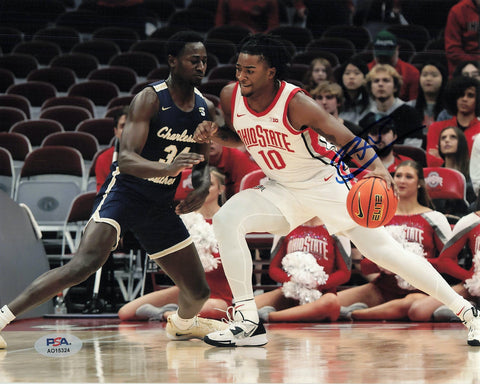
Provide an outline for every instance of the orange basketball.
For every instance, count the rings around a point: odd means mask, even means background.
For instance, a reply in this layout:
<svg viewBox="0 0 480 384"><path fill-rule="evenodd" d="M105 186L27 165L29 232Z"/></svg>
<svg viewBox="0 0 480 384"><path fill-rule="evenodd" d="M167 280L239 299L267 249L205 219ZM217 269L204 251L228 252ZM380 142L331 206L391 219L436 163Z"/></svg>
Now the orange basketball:
<svg viewBox="0 0 480 384"><path fill-rule="evenodd" d="M387 224L393 217L396 211L398 200L394 193L393 188L387 189L387 184L383 179L376 177L363 178L353 185L347 197L347 211L355 222L362 226L370 228L375 228Z"/></svg>

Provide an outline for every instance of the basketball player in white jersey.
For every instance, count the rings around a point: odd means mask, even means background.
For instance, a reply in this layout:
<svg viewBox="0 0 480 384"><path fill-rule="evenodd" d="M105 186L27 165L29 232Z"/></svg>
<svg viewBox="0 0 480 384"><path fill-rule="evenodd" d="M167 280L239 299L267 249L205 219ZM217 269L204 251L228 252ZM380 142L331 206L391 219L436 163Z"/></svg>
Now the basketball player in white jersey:
<svg viewBox="0 0 480 384"><path fill-rule="evenodd" d="M384 179L390 188L396 188L390 175L371 147L364 141L353 134L300 89L281 80L290 58L283 44L272 36L261 34L248 37L242 44L236 66L237 82L228 85L221 91L221 105L225 114L226 128L209 121L200 123L193 137L200 142L215 141L227 146L244 145L270 180L263 185L242 191L231 197L213 218L214 231L219 244L222 263L233 294L235 306L231 325L227 330L210 333L203 340L214 346L259 346L267 343L266 332L259 319L252 288L252 260L244 235L250 232L267 232L283 235L314 216L320 217L331 234L341 234L347 236L363 254L377 264L401 276L409 283L441 301L456 313L469 329L468 345L480 346L480 319L477 309L456 293L425 259L407 251L389 235L384 227L372 229L359 226L351 219L346 209L346 198L349 188L348 170L341 165L342 157L352 156L360 168L370 169L369 175Z"/></svg>

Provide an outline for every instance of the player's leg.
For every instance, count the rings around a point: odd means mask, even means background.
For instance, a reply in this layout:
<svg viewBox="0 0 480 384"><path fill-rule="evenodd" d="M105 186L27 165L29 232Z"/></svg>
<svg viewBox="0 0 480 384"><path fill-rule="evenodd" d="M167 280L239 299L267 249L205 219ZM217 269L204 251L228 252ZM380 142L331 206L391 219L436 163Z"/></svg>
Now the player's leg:
<svg viewBox="0 0 480 384"><path fill-rule="evenodd" d="M160 267L172 280L179 289L178 296L178 308L177 312L168 317L166 330L168 338L176 340L188 340L194 338L198 338L202 339L206 334L224 329L228 326L224 323L216 320L201 318L197 316L208 299L210 294L210 290L206 280L204 270L194 245L191 243L180 249L161 257L154 259Z"/></svg>
<svg viewBox="0 0 480 384"><path fill-rule="evenodd" d="M262 345L267 342L264 329L259 323L257 308L254 299L252 281L253 266L251 254L245 238L246 234L252 232L262 232L285 233L289 232L290 226L280 210L268 199L251 189L237 193L231 198L227 202L213 218L213 225L216 238L218 242L223 267L233 295L236 310L234 319L246 328L239 333L233 329L236 334L209 336L204 341L217 346L224 345L232 346L249 345ZM211 340L212 336L219 341ZM257 330L260 334L256 334Z"/></svg>
<svg viewBox="0 0 480 384"><path fill-rule="evenodd" d="M60 267L47 271L36 279L19 295L8 304L1 308L0 315L0 331L17 316L45 302L53 297L59 292L65 289L78 284L84 281L105 263L113 247L116 243L117 235L116 229L112 226L108 224L91 221L86 228L78 249L71 261Z"/></svg>
<svg viewBox="0 0 480 384"><path fill-rule="evenodd" d="M480 347L480 317L477 309L461 296L455 292L435 269L425 258L416 255L406 250L388 234L384 228L369 229L362 227L357 227L345 233L365 257L369 258L378 265L387 269L400 276L413 286L434 297L446 305L464 322L469 329L468 344Z"/></svg>

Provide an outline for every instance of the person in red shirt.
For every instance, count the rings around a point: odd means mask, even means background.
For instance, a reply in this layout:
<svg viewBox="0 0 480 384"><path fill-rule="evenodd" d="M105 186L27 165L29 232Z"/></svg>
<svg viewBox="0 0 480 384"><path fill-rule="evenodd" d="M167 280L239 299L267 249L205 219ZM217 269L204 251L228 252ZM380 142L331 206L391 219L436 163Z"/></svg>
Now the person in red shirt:
<svg viewBox="0 0 480 384"><path fill-rule="evenodd" d="M448 64L449 73L452 75L457 65L462 61L475 60L480 60L479 29L480 18L479 15L480 0L461 0L450 9L448 16L444 34L445 42L445 48Z"/></svg>
<svg viewBox="0 0 480 384"><path fill-rule="evenodd" d="M475 136L480 134L480 121L477 116L480 116L480 103L478 102L480 95L480 82L473 77L460 76L451 79L447 85L445 92L446 107L454 117L448 120L438 121L431 124L428 130L426 143L427 159L427 164L429 167L442 165L444 161L439 155L438 148L440 133L445 127L457 126L464 132L468 145L470 155Z"/></svg>
<svg viewBox="0 0 480 384"><path fill-rule="evenodd" d="M411 64L404 61L399 58L399 48L396 36L390 32L382 29L377 35L374 41L374 60L367 64L370 71L376 64L389 64L395 68L402 78L403 82L399 95L399 98L405 101L416 99L418 95L418 87L420 74L418 69Z"/></svg>
<svg viewBox="0 0 480 384"><path fill-rule="evenodd" d="M115 149L114 145L99 154L96 160L95 165L96 186L97 192L100 190L108 175L109 175ZM128 107L125 107L118 112L114 117L114 136L119 140L121 136L127 118L128 112Z"/></svg>
<svg viewBox="0 0 480 384"><path fill-rule="evenodd" d="M391 120L382 120L382 126L373 128L368 134L368 141L374 149L384 165L392 175L395 172L399 164L407 160L412 160L411 158L398 154L394 149L394 145L397 139L397 135L395 125Z"/></svg>
<svg viewBox="0 0 480 384"><path fill-rule="evenodd" d="M341 236L331 236L322 222L318 217L314 217L279 240L275 248L269 271L270 278L284 285L276 289L256 296L255 301L258 307L261 318L266 322L283 322L320 321L325 320L334 321L339 317L340 309L335 297L337 287L347 282L350 277L351 262L350 257L351 246L349 240ZM295 254L304 259L308 256L322 268L324 280L314 281L314 287L307 288L299 283L294 269L288 269L288 265L295 261L288 262L286 257L295 257ZM306 271L299 269L297 274L302 274L301 282L305 282L311 278L305 276ZM314 300L317 296L321 300ZM306 264L308 270L312 269ZM313 293L309 290L318 291Z"/></svg>
<svg viewBox="0 0 480 384"><path fill-rule="evenodd" d="M453 289L468 300L477 301L480 295L480 216L480 197L476 204L476 211L469 214L461 218L455 225L452 232L452 237L445 245L438 258L437 265L437 269L441 272L460 280L461 282L453 286ZM432 297L423 294L423 297L416 300L412 305L409 311L409 318L414 321L457 321L454 313ZM463 251L467 251L468 257L472 257L472 265L469 267L459 265L459 257Z"/></svg>
<svg viewBox="0 0 480 384"><path fill-rule="evenodd" d="M217 168L226 175L226 191L225 195L227 200L240 190L240 184L243 177L248 173L261 168L253 161L247 153L239 149L226 147L213 141L210 145L210 155L209 164Z"/></svg>

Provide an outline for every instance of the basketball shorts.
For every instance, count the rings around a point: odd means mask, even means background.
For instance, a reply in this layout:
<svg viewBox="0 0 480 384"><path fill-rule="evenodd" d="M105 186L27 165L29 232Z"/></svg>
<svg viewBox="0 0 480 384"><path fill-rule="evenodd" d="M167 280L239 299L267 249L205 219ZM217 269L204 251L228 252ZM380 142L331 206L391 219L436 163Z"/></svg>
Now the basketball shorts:
<svg viewBox="0 0 480 384"><path fill-rule="evenodd" d="M295 188L287 187L269 179L262 187L257 187L254 189L257 193L266 198L280 210L290 225L290 231L312 218L312 217L317 216L324 222L330 234L338 234L358 226L351 218L348 213L346 207L346 197L348 193L347 185L339 183L333 177L326 181L321 181L308 185L308 188Z"/></svg>
<svg viewBox="0 0 480 384"><path fill-rule="evenodd" d="M152 259L161 257L184 248L193 242L181 218L175 212L172 200L167 196L163 205L147 199L140 195L131 192L128 188L122 187L121 182L117 182L103 194L98 194L92 218L95 222L103 222L112 225L117 231L117 240L116 247L121 236L128 230L133 233L141 245Z"/></svg>

